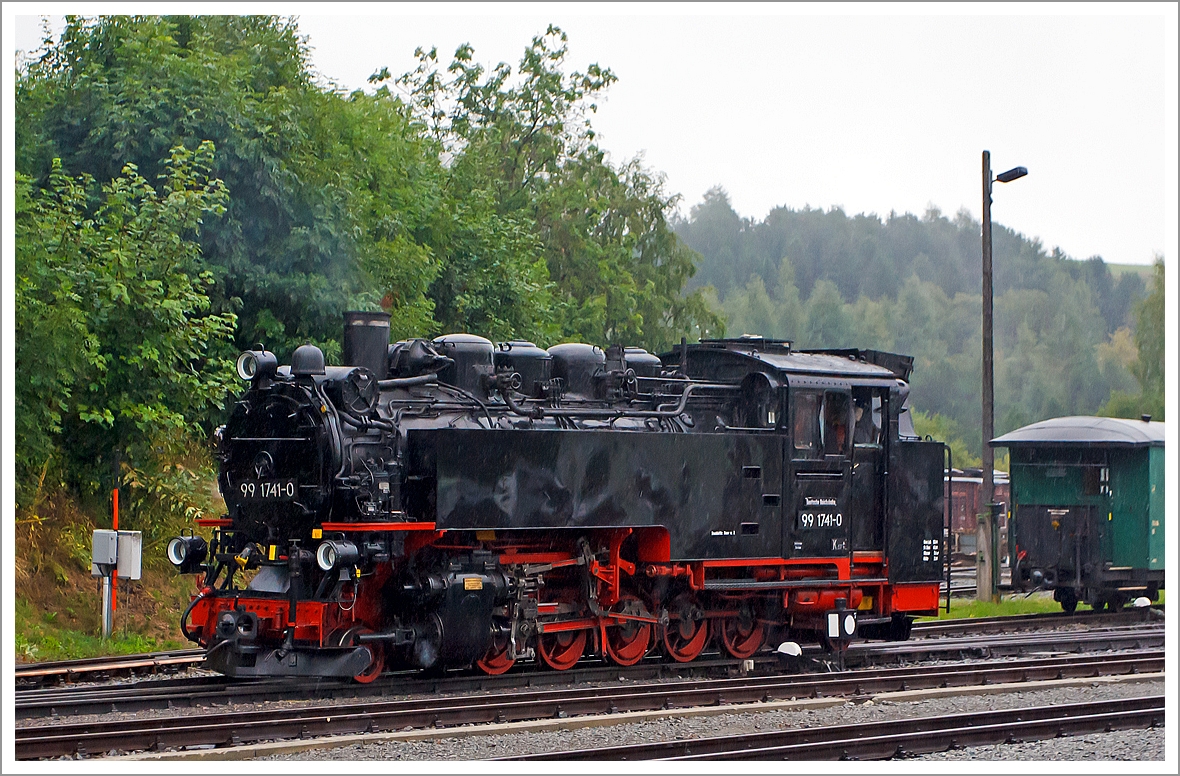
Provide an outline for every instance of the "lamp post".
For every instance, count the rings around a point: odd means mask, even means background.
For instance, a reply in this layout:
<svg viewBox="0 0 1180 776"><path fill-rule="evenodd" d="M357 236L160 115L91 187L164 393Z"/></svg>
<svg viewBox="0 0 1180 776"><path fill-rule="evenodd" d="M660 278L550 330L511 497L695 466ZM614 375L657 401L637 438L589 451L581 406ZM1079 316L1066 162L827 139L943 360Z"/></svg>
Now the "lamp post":
<svg viewBox="0 0 1180 776"><path fill-rule="evenodd" d="M982 512L978 515L976 587L976 599L998 601L999 566L997 520L994 502L994 453L989 443L994 434L993 313L991 194L993 180L990 164L990 151L984 150L982 156L983 191L982 245L983 324L982 414ZM996 176L994 180L1007 183L1027 175L1027 168L1015 167Z"/></svg>

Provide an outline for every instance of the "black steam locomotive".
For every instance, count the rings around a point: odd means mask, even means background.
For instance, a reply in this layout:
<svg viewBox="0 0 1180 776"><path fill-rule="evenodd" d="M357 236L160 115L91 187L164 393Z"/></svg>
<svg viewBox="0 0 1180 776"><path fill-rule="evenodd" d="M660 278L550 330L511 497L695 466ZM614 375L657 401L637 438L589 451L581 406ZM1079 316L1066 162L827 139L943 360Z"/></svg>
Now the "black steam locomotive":
<svg viewBox="0 0 1180 776"><path fill-rule="evenodd" d="M944 559L944 445L916 438L905 406L912 358L870 350L795 351L788 342L746 337L684 344L659 357L637 348L566 343L544 350L524 341L500 343L464 333L389 344L388 315L349 312L343 340L345 366L327 366L318 348L302 345L284 367L266 350L242 353L237 373L250 384L216 437L226 517L197 523L213 529L211 542L190 534L171 541L168 555L183 573L200 573L199 590L180 622L184 635L208 649L207 665L231 676L330 676L372 680L388 666L449 667L474 665L495 675L523 660L565 670L590 653L630 666L657 649L674 661L693 661L710 643L737 659L784 640L817 641L838 650L854 637L907 639L912 616L936 612Z"/></svg>

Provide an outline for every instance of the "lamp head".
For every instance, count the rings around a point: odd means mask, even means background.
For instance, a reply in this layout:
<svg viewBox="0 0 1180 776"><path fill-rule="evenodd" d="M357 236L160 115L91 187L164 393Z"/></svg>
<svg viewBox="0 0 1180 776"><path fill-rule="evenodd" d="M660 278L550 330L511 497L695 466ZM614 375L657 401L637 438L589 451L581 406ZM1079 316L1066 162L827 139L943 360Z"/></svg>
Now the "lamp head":
<svg viewBox="0 0 1180 776"><path fill-rule="evenodd" d="M1007 183L1029 174L1026 168L1022 166L1011 169L1001 173L996 176L996 180L1002 183Z"/></svg>

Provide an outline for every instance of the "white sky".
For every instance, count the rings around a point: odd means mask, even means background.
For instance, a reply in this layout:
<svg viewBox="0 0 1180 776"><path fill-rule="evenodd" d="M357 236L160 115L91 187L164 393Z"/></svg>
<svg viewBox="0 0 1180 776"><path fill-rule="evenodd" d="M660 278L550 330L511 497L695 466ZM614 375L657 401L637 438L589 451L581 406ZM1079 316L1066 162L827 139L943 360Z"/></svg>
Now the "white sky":
<svg viewBox="0 0 1180 776"><path fill-rule="evenodd" d="M667 174L669 191L680 193L685 214L713 184L725 187L738 213L760 220L774 206L843 207L847 213L923 212L932 203L949 216L962 207L981 216L981 151L990 149L995 173L1022 164L1031 174L1013 185L996 185L992 218L1079 259L1099 254L1112 263L1149 263L1156 252L1175 258L1176 16L1175 5L908 5L866 6L515 4L511 5L313 4L233 4L234 11L296 13L313 49L313 65L327 78L347 88L367 87L366 77L387 65L395 75L414 68L413 48L437 46L444 66L459 43L470 42L480 63L517 62L532 37L554 22L569 34L569 70L596 62L619 75L593 119L601 143L618 163L642 152L648 166ZM17 9L17 14L58 11L144 12L144 5L33 5ZM40 38L40 18L17 15L16 47L31 50ZM167 11L225 12L225 4L182 4Z"/></svg>

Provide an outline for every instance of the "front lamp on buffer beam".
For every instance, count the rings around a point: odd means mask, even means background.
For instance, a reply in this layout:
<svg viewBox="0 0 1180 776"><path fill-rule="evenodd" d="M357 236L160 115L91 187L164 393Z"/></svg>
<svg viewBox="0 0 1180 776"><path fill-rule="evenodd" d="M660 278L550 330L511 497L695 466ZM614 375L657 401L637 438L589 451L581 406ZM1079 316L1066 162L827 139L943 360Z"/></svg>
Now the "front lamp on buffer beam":
<svg viewBox="0 0 1180 776"><path fill-rule="evenodd" d="M199 536L192 535L173 538L168 544L166 553L169 561L179 569L180 573L186 574L197 572L206 558L208 548L205 539Z"/></svg>

